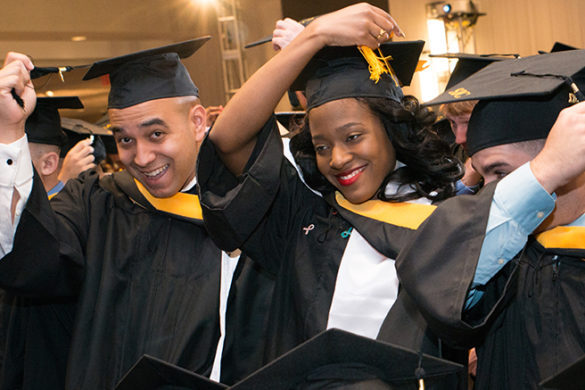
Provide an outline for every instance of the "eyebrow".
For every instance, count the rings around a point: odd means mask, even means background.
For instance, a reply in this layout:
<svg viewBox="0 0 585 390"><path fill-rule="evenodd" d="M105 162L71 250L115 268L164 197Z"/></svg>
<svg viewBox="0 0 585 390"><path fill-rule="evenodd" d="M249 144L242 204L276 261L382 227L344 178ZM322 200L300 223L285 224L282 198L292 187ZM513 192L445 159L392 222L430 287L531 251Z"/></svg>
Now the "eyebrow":
<svg viewBox="0 0 585 390"><path fill-rule="evenodd" d="M142 128L149 127L154 125L158 125L162 126L167 127L167 125L162 119L158 118L154 118L149 120L148 120L139 124L139 127ZM111 127L110 130L115 134L124 132L124 129L120 127Z"/></svg>
<svg viewBox="0 0 585 390"><path fill-rule="evenodd" d="M358 122L349 122L335 129L336 132L344 131L357 125L363 127L362 123ZM321 135L317 135L311 138L314 140L317 139L325 138Z"/></svg>
<svg viewBox="0 0 585 390"><path fill-rule="evenodd" d="M509 163L501 161L497 161L499 162L495 162L485 167L484 172L487 173L491 172L496 169L498 168L507 167L511 167L511 165ZM473 167L473 162L472 165Z"/></svg>
<svg viewBox="0 0 585 390"><path fill-rule="evenodd" d="M155 118L148 120L140 124L139 127L149 127L154 125L158 125L162 126L167 127L166 123L161 119L159 118Z"/></svg>

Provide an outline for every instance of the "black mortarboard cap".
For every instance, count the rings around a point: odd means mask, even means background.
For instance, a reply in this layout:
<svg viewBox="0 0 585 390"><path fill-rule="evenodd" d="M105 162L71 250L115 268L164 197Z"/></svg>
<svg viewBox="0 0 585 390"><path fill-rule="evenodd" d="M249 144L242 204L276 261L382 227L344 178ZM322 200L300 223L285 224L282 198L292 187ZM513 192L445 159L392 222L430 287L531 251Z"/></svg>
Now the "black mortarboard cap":
<svg viewBox="0 0 585 390"><path fill-rule="evenodd" d="M89 136L95 136L92 145L95 148L93 153L96 164L105 159L107 153L117 153L112 132L106 128L90 123L83 120L63 117L61 120L61 125L67 136L67 141L61 152L61 156L64 157L75 144Z"/></svg>
<svg viewBox="0 0 585 390"><path fill-rule="evenodd" d="M424 104L431 105L468 100L496 100L510 98L549 96L563 84L570 84L570 78L580 77L580 73L585 67L585 50L572 50L495 62L448 89L440 96Z"/></svg>
<svg viewBox="0 0 585 390"><path fill-rule="evenodd" d="M561 110L571 105L570 100L570 88L563 84L553 96L525 97L513 99L479 101L472 111L468 127L466 147L468 154L472 155L481 150L494 146L546 138L557 118Z"/></svg>
<svg viewBox="0 0 585 390"><path fill-rule="evenodd" d="M73 70L77 68L82 68L87 66L85 64L84 65L74 67L70 66L48 67L35 67L31 70L30 75L31 79L36 79L42 77L46 75L59 73L61 74Z"/></svg>
<svg viewBox="0 0 585 390"><path fill-rule="evenodd" d="M585 381L583 381L583 373L585 370L585 355L578 359L578 360L559 372L541 382L539 386L545 389L568 390L585 390Z"/></svg>
<svg viewBox="0 0 585 390"><path fill-rule="evenodd" d="M458 59L458 60L452 72L445 88L447 90L493 62L505 60L510 58L487 55L481 55L462 53L447 53L445 54L431 55L431 57L442 57L452 59Z"/></svg>
<svg viewBox="0 0 585 390"><path fill-rule="evenodd" d="M63 81L63 77L62 73L71 71L73 69L86 67L86 65L82 65L74 67L70 66L48 67L35 67L30 71L30 75L31 79L36 79L50 74L59 73ZM20 107L24 108L24 102L20 96L18 96L14 88L10 91L12 95Z"/></svg>
<svg viewBox="0 0 585 390"><path fill-rule="evenodd" d="M56 145L60 147L63 146L67 138L61 127L61 121L58 109L64 108L75 109L80 109L84 107L78 97L38 97L35 109L31 114L26 121L25 127L27 136L29 142L35 143Z"/></svg>
<svg viewBox="0 0 585 390"><path fill-rule="evenodd" d="M556 52L572 50L577 50L578 48L559 42L555 42L551 50L551 53Z"/></svg>
<svg viewBox="0 0 585 390"><path fill-rule="evenodd" d="M137 52L117 57L99 61L93 64L86 74L83 79L86 80L109 74L111 87L108 102L108 108L124 108L148 101L157 99L184 96L198 96L198 89L193 83L188 72L179 59L190 56L212 37L209 36L203 37L157 48Z"/></svg>
<svg viewBox="0 0 585 390"><path fill-rule="evenodd" d="M275 114L276 118L280 124L282 124L285 128L290 129L291 123L295 127L294 125L299 125L306 114L305 111L287 111L285 112L276 112Z"/></svg>
<svg viewBox="0 0 585 390"><path fill-rule="evenodd" d="M356 46L344 47L325 47L314 56L300 74L291 87L294 90L304 90L307 98L308 110L330 101L344 98L357 97L379 97L386 98L400 102L403 96L401 85L409 85L417 66L420 54L424 45L424 41L402 41L400 42L388 42L380 45L380 49L383 55L388 58L388 63L392 68L400 85L387 73L382 74L377 83L370 79L369 65Z"/></svg>
<svg viewBox="0 0 585 390"><path fill-rule="evenodd" d="M338 388L351 389L374 389L391 388L389 384L417 383L420 375L425 380L437 380L447 375L458 375L464 367L455 363L415 352L406 348L375 340L337 329L331 329L323 332L290 351L234 385L229 389L238 390L273 388L278 389L312 389L323 388L326 384L328 389Z"/></svg>
<svg viewBox="0 0 585 390"><path fill-rule="evenodd" d="M151 356L147 355L143 355L130 369L119 382L114 390L134 390L138 389L143 390L185 390L189 389L206 390L216 390L227 389L226 385L213 381L208 378Z"/></svg>

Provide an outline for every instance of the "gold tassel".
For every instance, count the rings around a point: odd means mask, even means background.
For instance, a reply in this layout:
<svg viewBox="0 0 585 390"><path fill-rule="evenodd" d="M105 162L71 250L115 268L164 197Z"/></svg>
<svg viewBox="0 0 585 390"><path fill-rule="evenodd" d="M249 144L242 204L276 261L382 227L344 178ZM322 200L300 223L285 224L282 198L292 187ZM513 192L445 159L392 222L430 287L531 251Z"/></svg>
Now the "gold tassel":
<svg viewBox="0 0 585 390"><path fill-rule="evenodd" d="M397 87L401 87L400 86L398 79L394 71L388 62L388 60L392 60L392 56L385 57L382 53L378 47L378 55L370 48L366 46L359 46L358 49L365 59L369 65L370 79L377 83L383 73L388 73L394 82Z"/></svg>

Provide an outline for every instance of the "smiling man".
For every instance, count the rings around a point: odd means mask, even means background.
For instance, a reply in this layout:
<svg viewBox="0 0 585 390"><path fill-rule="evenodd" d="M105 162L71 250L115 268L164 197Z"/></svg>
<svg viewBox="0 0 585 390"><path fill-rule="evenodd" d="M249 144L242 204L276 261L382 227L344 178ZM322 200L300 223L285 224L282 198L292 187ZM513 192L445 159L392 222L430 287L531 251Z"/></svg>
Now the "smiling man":
<svg viewBox="0 0 585 390"><path fill-rule="evenodd" d="M541 389L539 383L575 361L585 353L585 333L582 326L582 298L585 293L585 201L584 121L585 103L576 103L577 85L583 89L585 51L528 57L490 66L453 88L466 88L470 98L480 99L471 115L466 143L475 167L488 184L477 195L457 197L444 202L417 232L415 237L397 260L398 273L405 288L418 304L431 326L444 340L459 346L476 347L478 357L476 389ZM564 80L575 81L573 89Z"/></svg>
<svg viewBox="0 0 585 390"><path fill-rule="evenodd" d="M9 54L0 75L1 98L0 120L4 121L0 149L2 155L1 212L13 218L2 219L2 258L0 262L0 284L19 293L79 297L67 374L67 389L111 389L128 369L145 353L218 380L221 366L223 382L231 382L252 370L262 348L263 309L272 285L243 259L220 251L212 242L203 226L196 191L195 166L199 145L205 134L206 116L195 86L180 59L190 55L210 38L203 38L95 63L86 75L86 79L109 74L111 82L108 108L120 157L127 170L99 179L96 171L89 171L72 181L49 203L27 154L23 123L34 102L26 93L33 89L25 87L32 64L23 55ZM26 100L23 111L11 94L12 88ZM240 338L231 333L225 338L226 328L237 330ZM246 296L247 286L254 287L253 297ZM231 312L225 315L229 294ZM11 211L11 197L18 204ZM245 301L247 310L237 308ZM234 271L239 275L231 284Z"/></svg>

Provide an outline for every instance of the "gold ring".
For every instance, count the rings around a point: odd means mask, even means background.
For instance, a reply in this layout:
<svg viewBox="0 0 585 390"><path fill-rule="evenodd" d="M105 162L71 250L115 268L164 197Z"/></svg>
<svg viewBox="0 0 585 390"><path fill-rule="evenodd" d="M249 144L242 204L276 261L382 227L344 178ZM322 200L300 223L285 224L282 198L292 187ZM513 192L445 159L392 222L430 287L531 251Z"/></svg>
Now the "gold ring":
<svg viewBox="0 0 585 390"><path fill-rule="evenodd" d="M377 40L379 40L383 38L388 36L388 35L387 31L381 28L377 36L376 37Z"/></svg>

